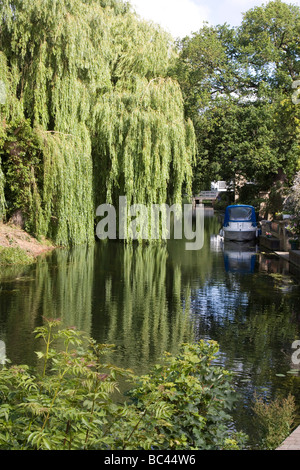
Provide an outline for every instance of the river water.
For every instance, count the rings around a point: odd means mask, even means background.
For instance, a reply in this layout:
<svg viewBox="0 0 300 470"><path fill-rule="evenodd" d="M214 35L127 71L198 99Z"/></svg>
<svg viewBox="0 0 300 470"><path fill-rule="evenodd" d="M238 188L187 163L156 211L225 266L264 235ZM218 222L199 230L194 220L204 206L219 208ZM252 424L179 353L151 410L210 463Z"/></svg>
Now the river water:
<svg viewBox="0 0 300 470"><path fill-rule="evenodd" d="M116 344L113 360L120 366L133 369L137 373L144 373L159 360L164 351L176 352L180 343L202 338L216 340L220 346L218 361L226 368L235 372L235 385L240 398L233 413L236 427L249 435L251 446L255 448L257 435L252 409L255 394L269 400L279 396L286 397L289 392L294 395L300 409L300 367L292 361L294 340L300 340L300 283L299 271L290 272L288 262L270 253L265 253L255 246L241 248L239 244L224 246L218 236L222 218L212 210L206 209L204 247L198 251L186 251L184 240L170 241L164 246L129 247L117 242L98 242L95 247L82 247L71 250L59 249L39 259L36 265L25 268L13 268L2 270L0 278L0 345L4 345L6 355L13 363L34 364L36 347L33 330L43 323L43 318L61 318L66 326L75 326L87 333L99 342ZM300 423L299 415L295 421Z"/></svg>

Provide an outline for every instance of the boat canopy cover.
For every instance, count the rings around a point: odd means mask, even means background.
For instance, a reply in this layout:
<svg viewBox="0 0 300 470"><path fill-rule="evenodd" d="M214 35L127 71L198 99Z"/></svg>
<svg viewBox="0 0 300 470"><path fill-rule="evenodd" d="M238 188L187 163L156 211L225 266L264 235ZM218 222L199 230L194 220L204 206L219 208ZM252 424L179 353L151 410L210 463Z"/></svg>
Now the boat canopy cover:
<svg viewBox="0 0 300 470"><path fill-rule="evenodd" d="M255 210L253 206L245 205L231 205L233 206L228 206L226 209L224 221L224 226L227 226L229 222L252 222L253 225L256 226L256 217Z"/></svg>

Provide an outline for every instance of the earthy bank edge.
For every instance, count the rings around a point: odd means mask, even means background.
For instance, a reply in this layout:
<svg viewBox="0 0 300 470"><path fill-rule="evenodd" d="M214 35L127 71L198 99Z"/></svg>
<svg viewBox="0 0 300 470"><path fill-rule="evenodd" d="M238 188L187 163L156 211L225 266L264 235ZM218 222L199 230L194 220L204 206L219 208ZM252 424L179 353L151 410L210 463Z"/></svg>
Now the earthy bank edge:
<svg viewBox="0 0 300 470"><path fill-rule="evenodd" d="M22 229L12 224L6 224L0 223L0 265L23 264L28 264L33 263L38 256L49 252L56 248L51 242L45 239L38 240Z"/></svg>

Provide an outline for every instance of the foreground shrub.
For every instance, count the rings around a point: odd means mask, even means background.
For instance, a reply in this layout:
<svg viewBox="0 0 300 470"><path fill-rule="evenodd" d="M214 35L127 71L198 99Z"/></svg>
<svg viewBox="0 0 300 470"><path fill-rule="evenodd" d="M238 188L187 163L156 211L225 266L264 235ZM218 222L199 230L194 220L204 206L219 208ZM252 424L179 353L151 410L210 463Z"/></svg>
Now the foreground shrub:
<svg viewBox="0 0 300 470"><path fill-rule="evenodd" d="M230 373L212 364L218 351L217 343L201 341L195 344L184 344L176 357L166 354L161 364L155 366L151 374L136 378L132 372L104 362L112 346L99 344L74 329L59 329L59 321L51 320L35 330L36 338L42 338L45 344L44 351L37 353L39 360L36 371L31 371L28 366L4 366L0 372L0 449L44 449L48 450L91 449L114 450L123 449L239 449L238 439L244 435L233 436L229 430L232 424L230 416L226 412L234 403L234 391L230 383ZM118 381L121 377L131 383L131 390L127 399L119 392Z"/></svg>
<svg viewBox="0 0 300 470"><path fill-rule="evenodd" d="M265 402L260 398L256 400L253 408L258 421L259 428L262 435L262 449L267 450L274 450L282 444L282 443L291 433L296 413L296 409L295 398L289 394L287 398L280 398L278 397L273 401L269 403Z"/></svg>

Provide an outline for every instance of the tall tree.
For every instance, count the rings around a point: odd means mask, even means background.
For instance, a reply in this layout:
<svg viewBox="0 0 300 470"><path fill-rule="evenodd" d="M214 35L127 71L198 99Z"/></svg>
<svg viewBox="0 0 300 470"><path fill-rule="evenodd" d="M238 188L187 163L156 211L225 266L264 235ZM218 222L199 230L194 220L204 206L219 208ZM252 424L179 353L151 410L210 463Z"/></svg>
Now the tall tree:
<svg viewBox="0 0 300 470"><path fill-rule="evenodd" d="M23 204L30 230L50 237L58 244L76 244L94 240L94 207L104 202L116 202L118 194L128 196L130 202L166 202L167 195L178 200L183 189L190 186L195 139L192 124L184 119L182 94L178 84L168 77L167 71L173 53L171 40L164 31L138 19L127 3L120 0L7 0L0 2L1 27L0 50L6 62L6 69L9 76L9 99L4 107L0 105L2 128L6 129L1 152L4 168L16 176L15 185L17 189L24 183L17 179L18 171L9 171L12 165L19 168L25 164L28 177L28 203ZM38 142L41 151L40 162L35 165L29 158L26 165L21 156L27 152L25 136L19 143L17 130L26 120ZM7 209L17 204L9 199L6 203ZM18 150L12 160L12 147ZM43 177L37 178L42 167ZM8 143L12 138L15 144Z"/></svg>
<svg viewBox="0 0 300 470"><path fill-rule="evenodd" d="M197 168L194 174L194 191L207 186L212 179L231 179L238 173L248 179L255 178L260 185L267 188L280 169L291 180L300 161L299 130L299 107L292 104L292 83L300 75L299 49L300 7L285 4L279 0L275 0L261 7L256 7L245 13L240 27L232 28L225 24L215 27L204 27L190 38L186 38L179 44L180 54L174 73L181 85L186 99L185 113L192 119L196 130L198 149Z"/></svg>
<svg viewBox="0 0 300 470"><path fill-rule="evenodd" d="M270 92L281 89L290 93L291 82L299 76L300 72L300 65L299 61L300 55L299 32L300 34L300 8L295 5L289 5L279 0L274 0L260 7L256 7L245 13L241 26L238 30L239 52L239 56L242 63L248 67L249 74L252 83L255 83L258 89L261 85L267 84ZM263 92L266 93L265 87Z"/></svg>

